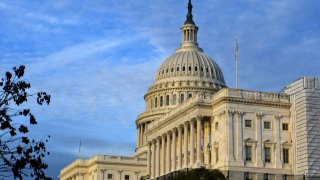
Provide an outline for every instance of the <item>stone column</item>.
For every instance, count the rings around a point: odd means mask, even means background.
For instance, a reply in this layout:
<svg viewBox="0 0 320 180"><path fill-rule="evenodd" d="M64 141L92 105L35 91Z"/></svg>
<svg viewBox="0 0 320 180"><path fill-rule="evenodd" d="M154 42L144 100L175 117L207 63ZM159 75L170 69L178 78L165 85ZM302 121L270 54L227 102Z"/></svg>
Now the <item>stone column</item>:
<svg viewBox="0 0 320 180"><path fill-rule="evenodd" d="M257 122L256 125L257 123L256 134L257 145L256 154L256 165L257 167L261 167L263 166L262 155L262 121L261 123L263 114L261 113L256 113Z"/></svg>
<svg viewBox="0 0 320 180"><path fill-rule="evenodd" d="M141 145L144 145L144 135L145 127L145 123L142 123L141 126L142 126L141 139Z"/></svg>
<svg viewBox="0 0 320 180"><path fill-rule="evenodd" d="M186 168L188 167L188 124L187 121L184 125L184 166L183 164L184 168Z"/></svg>
<svg viewBox="0 0 320 180"><path fill-rule="evenodd" d="M172 131L172 171L176 171L176 130L178 129L174 128Z"/></svg>
<svg viewBox="0 0 320 180"><path fill-rule="evenodd" d="M160 174L160 137L158 137L156 141L157 141L156 144L156 167L155 165L156 169L156 172L155 177L158 177Z"/></svg>
<svg viewBox="0 0 320 180"><path fill-rule="evenodd" d="M181 124L178 128L178 170L181 170L182 168L182 129Z"/></svg>
<svg viewBox="0 0 320 180"><path fill-rule="evenodd" d="M155 150L156 142L154 139L152 142L152 158L151 162L152 166L151 173L151 177L154 178L155 176L155 171L156 167L155 169L156 165L156 155Z"/></svg>
<svg viewBox="0 0 320 180"><path fill-rule="evenodd" d="M197 156L197 165L200 165L202 163L201 152L201 141L202 125L202 118L203 118L202 116L198 116L197 119L197 150L196 148Z"/></svg>
<svg viewBox="0 0 320 180"><path fill-rule="evenodd" d="M171 148L171 141L170 132L167 132L166 135L167 142L166 143L167 147L166 145L167 148L166 153L166 174L170 173L171 165L171 152L170 154Z"/></svg>
<svg viewBox="0 0 320 180"><path fill-rule="evenodd" d="M148 142L148 147L147 162L147 176L148 174L151 178L151 159L152 161L151 152L151 142Z"/></svg>
<svg viewBox="0 0 320 180"><path fill-rule="evenodd" d="M281 135L280 129L281 121L281 116L279 115L275 115L275 126L274 131L275 141L276 143L274 149L274 156L270 156L273 158L275 164L275 168L282 168L281 155L281 147L280 149Z"/></svg>
<svg viewBox="0 0 320 180"><path fill-rule="evenodd" d="M194 165L195 161L194 156L195 158L194 153L194 121L193 118L190 122L190 147L191 145L190 150L190 166L192 167Z"/></svg>
<svg viewBox="0 0 320 180"><path fill-rule="evenodd" d="M137 126L137 135L136 139L137 143L136 141L136 147L139 147L140 133L140 129L138 124Z"/></svg>
<svg viewBox="0 0 320 180"><path fill-rule="evenodd" d="M162 145L161 150L161 171L160 175L164 175L165 173L165 153L166 155L165 150L165 134L163 134L161 138Z"/></svg>

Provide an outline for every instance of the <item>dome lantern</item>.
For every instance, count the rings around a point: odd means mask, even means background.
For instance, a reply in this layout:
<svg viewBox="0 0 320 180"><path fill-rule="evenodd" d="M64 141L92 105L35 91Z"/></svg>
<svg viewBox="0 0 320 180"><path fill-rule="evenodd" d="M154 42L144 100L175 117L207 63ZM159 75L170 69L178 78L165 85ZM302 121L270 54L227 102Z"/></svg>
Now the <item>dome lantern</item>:
<svg viewBox="0 0 320 180"><path fill-rule="evenodd" d="M182 36L182 40L180 48L179 47L176 51L178 52L188 50L197 50L202 52L202 49L198 47L197 38L197 33L199 29L193 20L192 10L193 6L192 5L191 0L189 0L188 7L188 11L187 18L184 24L181 28Z"/></svg>

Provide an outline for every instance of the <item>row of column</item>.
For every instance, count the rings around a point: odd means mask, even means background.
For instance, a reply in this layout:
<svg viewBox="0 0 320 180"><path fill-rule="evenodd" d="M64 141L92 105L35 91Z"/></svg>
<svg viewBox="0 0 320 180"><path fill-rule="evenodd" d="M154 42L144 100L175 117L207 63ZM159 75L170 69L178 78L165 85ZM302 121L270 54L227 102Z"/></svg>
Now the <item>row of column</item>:
<svg viewBox="0 0 320 180"><path fill-rule="evenodd" d="M202 123L203 117L199 116L191 120L178 127L174 128L161 136L148 142L148 174L151 174L151 178L157 177L185 168L189 168L203 164L202 153L201 149L202 145L201 144L203 136L203 130ZM190 157L188 156L190 151Z"/></svg>
<svg viewBox="0 0 320 180"><path fill-rule="evenodd" d="M196 42L197 40L197 31L192 29L184 29L183 31L183 35L182 33L183 37L182 38L184 42L187 41L192 41Z"/></svg>

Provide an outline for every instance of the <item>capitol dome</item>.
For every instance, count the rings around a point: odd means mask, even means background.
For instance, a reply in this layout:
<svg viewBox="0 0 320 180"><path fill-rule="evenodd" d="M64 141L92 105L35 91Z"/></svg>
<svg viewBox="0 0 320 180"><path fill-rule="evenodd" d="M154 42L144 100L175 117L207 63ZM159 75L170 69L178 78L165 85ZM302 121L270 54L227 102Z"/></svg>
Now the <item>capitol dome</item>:
<svg viewBox="0 0 320 180"><path fill-rule="evenodd" d="M137 121L137 124L151 121L159 116L168 112L174 108L182 104L193 97L200 95L210 96L226 86L223 74L217 63L210 57L203 53L203 50L198 46L197 39L197 34L199 29L193 21L192 8L191 2L189 0L187 19L181 28L182 36L182 40L180 46L173 55L166 59L157 70L153 83L144 96L146 103L146 112L140 115Z"/></svg>
<svg viewBox="0 0 320 180"><path fill-rule="evenodd" d="M191 49L189 50L180 50L165 60L161 65L156 74L155 79L155 83L162 82L160 81L165 81L177 79L185 79L203 81L201 80L210 81L221 86L225 86L224 78L221 70L217 63L213 59L206 55L199 50Z"/></svg>

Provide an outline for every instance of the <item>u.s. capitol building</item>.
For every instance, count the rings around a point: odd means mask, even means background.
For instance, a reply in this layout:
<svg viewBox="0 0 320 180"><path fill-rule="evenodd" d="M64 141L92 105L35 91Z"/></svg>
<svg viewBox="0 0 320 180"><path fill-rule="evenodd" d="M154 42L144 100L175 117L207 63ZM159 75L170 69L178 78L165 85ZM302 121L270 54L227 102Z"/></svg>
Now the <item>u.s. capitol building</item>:
<svg viewBox="0 0 320 180"><path fill-rule="evenodd" d="M204 167L210 169L218 169L227 174L230 180L261 179L281 180L286 179L320 179L320 78L303 77L286 86L283 93L271 93L229 88L226 85L222 71L216 62L211 58L198 46L197 39L198 28L192 19L192 6L189 0L187 20L181 28L182 36L182 43L175 53L163 62L156 73L154 82L145 94L146 110L136 119L137 131L137 141L135 153L132 157L98 155L90 159L78 159L63 169L59 177L63 180L136 180L148 178L153 179L171 179L178 171L187 169Z"/></svg>

